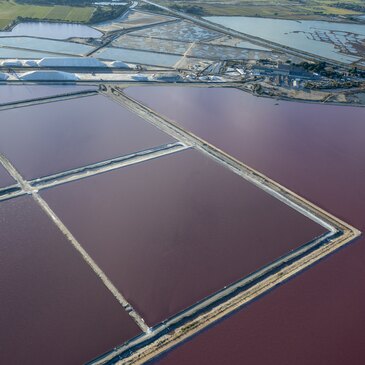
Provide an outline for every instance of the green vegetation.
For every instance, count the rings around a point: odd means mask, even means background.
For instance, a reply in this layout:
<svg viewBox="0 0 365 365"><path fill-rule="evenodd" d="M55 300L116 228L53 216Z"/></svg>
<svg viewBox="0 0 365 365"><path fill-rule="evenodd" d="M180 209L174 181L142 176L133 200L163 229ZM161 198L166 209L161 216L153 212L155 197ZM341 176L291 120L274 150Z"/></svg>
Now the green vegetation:
<svg viewBox="0 0 365 365"><path fill-rule="evenodd" d="M90 23L96 23L116 18L120 16L128 9L128 5L124 6L107 6L97 7L92 16L90 20Z"/></svg>
<svg viewBox="0 0 365 365"><path fill-rule="evenodd" d="M63 22L92 23L112 19L120 15L126 10L127 6L104 6L100 7L90 6L91 0L4 0L0 0L0 30L6 29L20 21L59 21Z"/></svg>
<svg viewBox="0 0 365 365"><path fill-rule="evenodd" d="M310 63L305 61L297 65L307 71L319 73L319 74L323 73L326 69L327 65L326 62L314 62Z"/></svg>
<svg viewBox="0 0 365 365"><path fill-rule="evenodd" d="M365 12L365 1L363 4L353 3L346 3L341 2L334 4L334 6L340 9L344 9L351 10L357 12Z"/></svg>
<svg viewBox="0 0 365 365"><path fill-rule="evenodd" d="M95 8L91 7L60 6L59 5L53 6L22 4L16 3L13 1L0 0L0 29L5 29L20 20L47 20L52 21L75 22L85 23L90 20Z"/></svg>
<svg viewBox="0 0 365 365"><path fill-rule="evenodd" d="M342 16L349 17L365 12L364 5L364 0L271 0L196 0L155 0L156 3L197 15L253 16L279 18L292 19L322 19L328 17L335 17ZM142 9L146 5L141 5Z"/></svg>
<svg viewBox="0 0 365 365"><path fill-rule="evenodd" d="M45 5L49 6L52 5L81 6L90 6L95 1L93 0L17 0L15 1L19 4L24 3L22 4L39 5Z"/></svg>
<svg viewBox="0 0 365 365"><path fill-rule="evenodd" d="M205 11L204 11L203 7L195 5L182 5L174 4L170 7L178 11L184 11L184 12L196 15L204 15Z"/></svg>

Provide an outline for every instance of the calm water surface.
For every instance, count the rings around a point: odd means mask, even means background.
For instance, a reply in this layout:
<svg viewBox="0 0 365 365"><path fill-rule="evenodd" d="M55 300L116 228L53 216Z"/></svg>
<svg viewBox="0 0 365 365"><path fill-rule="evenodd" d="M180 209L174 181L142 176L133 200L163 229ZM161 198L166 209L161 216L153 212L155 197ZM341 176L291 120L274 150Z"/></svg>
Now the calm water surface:
<svg viewBox="0 0 365 365"><path fill-rule="evenodd" d="M359 24L352 24L317 21L301 20L301 21L277 19L248 17L226 16L213 16L206 19L235 30L241 32L262 38L291 47L296 48L325 57L339 61L350 63L360 58L339 53L333 44L311 39L310 33L317 31L319 33L330 32L336 32L336 37L332 38L345 42L344 32L356 34L360 39L365 40L365 25Z"/></svg>
<svg viewBox="0 0 365 365"><path fill-rule="evenodd" d="M1 47L0 50L0 58L3 59L19 58L20 59L40 59L46 57L53 57L58 56L53 53L41 52L26 50L13 48Z"/></svg>
<svg viewBox="0 0 365 365"><path fill-rule="evenodd" d="M45 52L53 52L61 54L72 55L82 55L87 53L93 49L93 47L88 45L72 42L68 42L56 40L43 39L39 38L21 37L0 37L0 47L12 47L21 49L24 52L28 51Z"/></svg>
<svg viewBox="0 0 365 365"><path fill-rule="evenodd" d="M97 30L85 25L77 24L60 23L40 22L28 22L26 23L21 23L17 25L10 31L4 32L0 32L0 37L19 36L42 37L46 38L61 39L65 39L73 37L89 38L90 37L97 38L101 37L102 33Z"/></svg>
<svg viewBox="0 0 365 365"><path fill-rule="evenodd" d="M139 329L125 311L54 224L30 197L21 197L0 203L0 324L0 363L16 365L27 364L33 365L44 364L82 364L139 333Z"/></svg>
<svg viewBox="0 0 365 365"><path fill-rule="evenodd" d="M76 86L54 85L41 86L35 85L0 85L0 104L8 103L18 101L29 99L52 96L60 94L77 92L79 91L96 89L96 87L90 86Z"/></svg>
<svg viewBox="0 0 365 365"><path fill-rule="evenodd" d="M22 108L0 111L0 151L6 155L20 172L28 179L44 176L139 151L171 142L172 138L117 104L102 96L94 96L81 98Z"/></svg>
<svg viewBox="0 0 365 365"><path fill-rule="evenodd" d="M344 107L292 102L278 102L272 99L259 98L236 89L224 88L140 87L127 88L128 95L136 98L166 116L178 122L186 128L247 164L255 168L281 183L291 188L296 180L295 191L318 203L325 193L335 197L341 187L344 192L348 185L347 176L365 177L365 154L363 145L365 133L365 108L357 107ZM336 212L343 212L344 202L333 197L331 204ZM325 172L310 174L306 172L319 164ZM350 223L356 225L364 224L360 213ZM292 169L300 155L299 171ZM341 171L345 169L346 174L339 174L340 162L342 160ZM324 193L323 185L328 180L334 184L328 183ZM357 188L359 183L357 178L353 183ZM316 191L316 195L311 194L307 191ZM299 173L302 184L298 184ZM354 206L359 206L360 200Z"/></svg>
<svg viewBox="0 0 365 365"><path fill-rule="evenodd" d="M0 165L0 188L8 186L14 184L15 182L2 165Z"/></svg>
<svg viewBox="0 0 365 365"><path fill-rule="evenodd" d="M138 89L134 88L129 92L189 128L260 171L365 232L365 108L343 107L284 102L258 98L236 90L165 88ZM215 365L224 363L241 364L243 355L249 364L258 365L269 363L276 365L290 365L294 362L300 365L342 365L346 363L361 365L365 363L365 338L363 334L365 326L365 285L361 278L365 277L365 240L362 238L269 294L220 324L158 361L160 365L200 364L207 363Z"/></svg>
<svg viewBox="0 0 365 365"><path fill-rule="evenodd" d="M239 279L297 247L323 233L324 229L308 219L198 152L190 150L183 152L43 191L42 195L116 286L150 325L156 324L210 294Z"/></svg>

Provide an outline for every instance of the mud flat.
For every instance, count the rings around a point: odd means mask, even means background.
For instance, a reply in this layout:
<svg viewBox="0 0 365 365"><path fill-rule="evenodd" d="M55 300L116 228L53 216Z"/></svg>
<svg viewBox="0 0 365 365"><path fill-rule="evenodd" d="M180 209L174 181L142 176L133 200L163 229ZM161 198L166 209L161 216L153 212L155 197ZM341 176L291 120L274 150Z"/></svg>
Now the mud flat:
<svg viewBox="0 0 365 365"><path fill-rule="evenodd" d="M186 42L168 40L164 39L154 38L138 36L132 36L127 34L121 36L112 43L114 47L122 47L132 49L137 49L147 51L165 53L176 54L183 55L187 50L190 46L190 43Z"/></svg>
<svg viewBox="0 0 365 365"><path fill-rule="evenodd" d="M80 364L104 352L106 348L112 348L121 341L137 335L140 331L133 321L90 269L54 224L30 197L21 197L0 203L0 216L7 218L0 221L1 263L1 279L0 286L1 306L0 319L1 323L0 338L1 346L0 363L18 365L26 363Z"/></svg>
<svg viewBox="0 0 365 365"><path fill-rule="evenodd" d="M102 96L93 96L83 98L2 111L0 111L2 132L0 136L1 151L28 180L41 177L121 156L163 144L173 142L172 138L158 130L123 108Z"/></svg>
<svg viewBox="0 0 365 365"><path fill-rule="evenodd" d="M109 21L98 24L94 27L102 31L116 31L120 30L133 28L146 27L161 23L172 21L177 19L172 17L152 13L136 11L132 10L123 15L119 18Z"/></svg>
<svg viewBox="0 0 365 365"><path fill-rule="evenodd" d="M108 47L96 52L93 56L94 57L104 60L117 60L125 62L131 63L161 66L166 67L173 67L181 58L180 56L176 55L159 53L155 52L148 52L137 50L126 49L120 48Z"/></svg>

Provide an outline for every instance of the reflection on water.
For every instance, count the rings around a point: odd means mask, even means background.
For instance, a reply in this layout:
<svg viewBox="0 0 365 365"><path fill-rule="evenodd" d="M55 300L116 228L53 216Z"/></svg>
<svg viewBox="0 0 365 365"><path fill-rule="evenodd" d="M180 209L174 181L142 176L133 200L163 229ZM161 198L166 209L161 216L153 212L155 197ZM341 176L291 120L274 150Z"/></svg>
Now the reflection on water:
<svg viewBox="0 0 365 365"><path fill-rule="evenodd" d="M30 197L21 197L0 203L0 324L0 363L18 365L52 364L56 365L73 364L81 364L101 354L140 332L137 326L68 241L54 223Z"/></svg>
<svg viewBox="0 0 365 365"><path fill-rule="evenodd" d="M156 324L210 294L239 279L324 232L323 228L199 152L190 150L146 162L43 191L42 195L121 292L125 295L149 325Z"/></svg>
<svg viewBox="0 0 365 365"><path fill-rule="evenodd" d="M206 17L206 19L243 33L249 34L255 36L288 46L335 60L350 63L361 58L349 55L339 52L339 50L356 54L356 47L353 45L360 44L365 40L365 25L337 23L321 21L308 21L310 20L299 21L278 19L230 16L231 17L220 16Z"/></svg>
<svg viewBox="0 0 365 365"><path fill-rule="evenodd" d="M323 208L365 232L365 108L276 101L257 97L232 89L208 89L158 88L130 88L129 94L174 119L204 138ZM365 293L364 281L360 279L365 277L365 240L363 235L358 240L249 306L160 359L155 365L185 365L193 359L198 364L220 365L225 363L241 364L243 356L248 364L292 364L293 360L298 365L321 365L325 363L334 365L353 364L361 365L364 361Z"/></svg>
<svg viewBox="0 0 365 365"><path fill-rule="evenodd" d="M0 38L0 47L9 47L20 48L26 50L44 52L53 52L66 54L73 55L81 55L91 51L93 47L86 45L73 42L69 42L54 40L36 38L24 37L9 37L11 38L4 37Z"/></svg>
<svg viewBox="0 0 365 365"><path fill-rule="evenodd" d="M45 57L53 57L57 56L57 54L51 53L32 51L20 49L12 48L0 47L0 58L3 59L9 59L13 58L20 59L41 59Z"/></svg>
<svg viewBox="0 0 365 365"><path fill-rule="evenodd" d="M65 39L75 37L90 38L88 37L99 38L102 34L102 33L88 26L79 24L62 23L38 22L27 22L25 23L21 23L17 25L10 31L0 32L0 37L17 36L43 37L47 38L60 39Z"/></svg>
<svg viewBox="0 0 365 365"><path fill-rule="evenodd" d="M300 174L301 178L295 186L297 192L306 196L308 185L316 191L316 200L330 191L318 184L318 175L324 180L336 181L336 186L348 186L346 174L338 174L339 168L335 167L341 156L342 162L341 169L345 169L351 176L360 176L365 179L365 168L363 162L365 158L365 108L359 107L336 106L291 102L286 102L256 97L236 89L221 88L143 87L131 87L126 93L175 121L199 136L227 152L233 156L284 184L290 186ZM319 175L307 174L309 164L312 168L315 164ZM321 170L322 165L331 171L327 179ZM294 174L293 170L299 158L301 169ZM333 198L331 204L335 205L341 200ZM326 154L321 153L325 148L329 152Z"/></svg>
<svg viewBox="0 0 365 365"><path fill-rule="evenodd" d="M7 156L26 178L35 178L55 173L150 148L171 142L172 138L115 103L101 96L90 97L39 105L23 108L0 111L0 152Z"/></svg>

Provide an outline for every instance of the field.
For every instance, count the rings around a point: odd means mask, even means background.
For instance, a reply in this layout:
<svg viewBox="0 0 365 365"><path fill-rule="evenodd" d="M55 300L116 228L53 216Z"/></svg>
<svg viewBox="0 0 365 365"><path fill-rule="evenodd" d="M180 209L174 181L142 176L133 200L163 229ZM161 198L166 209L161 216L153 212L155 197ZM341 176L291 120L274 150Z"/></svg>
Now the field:
<svg viewBox="0 0 365 365"><path fill-rule="evenodd" d="M0 29L5 29L11 25L18 17L29 18L36 20L55 20L67 22L78 22L83 23L89 21L93 13L95 8L91 7L54 6L44 6L32 5L18 4L13 1L8 1L0 0Z"/></svg>
<svg viewBox="0 0 365 365"><path fill-rule="evenodd" d="M320 19L325 17L340 16L350 17L354 15L362 14L361 12L346 8L349 4L353 8L357 6L363 6L363 2L359 0L352 1L346 0L340 2L337 0L310 0L305 2L293 0L277 0L273 1L261 0L207 0L203 1L193 0L156 0L157 3L167 6L172 7L199 15L222 15L229 16L233 15L240 16L255 16L290 19ZM338 7L339 2L344 6Z"/></svg>

